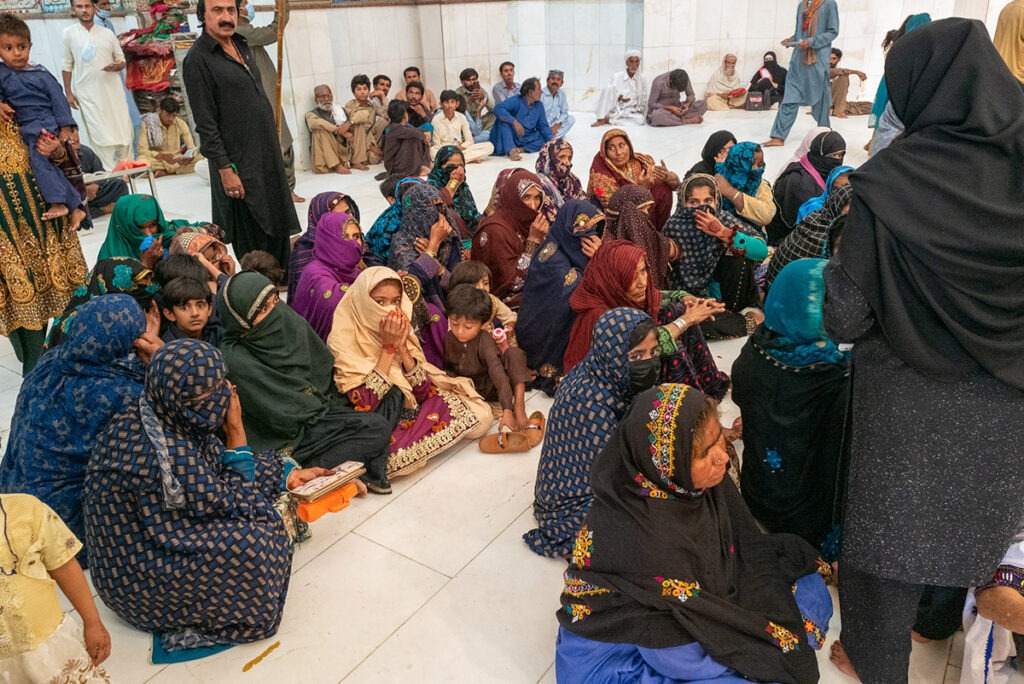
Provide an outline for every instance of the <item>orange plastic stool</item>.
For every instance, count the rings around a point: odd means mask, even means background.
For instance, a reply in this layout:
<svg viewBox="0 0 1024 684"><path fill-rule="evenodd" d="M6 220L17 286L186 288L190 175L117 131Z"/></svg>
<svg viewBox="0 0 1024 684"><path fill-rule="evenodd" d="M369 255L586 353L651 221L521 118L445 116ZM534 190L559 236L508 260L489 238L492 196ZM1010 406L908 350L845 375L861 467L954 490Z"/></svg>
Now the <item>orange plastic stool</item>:
<svg viewBox="0 0 1024 684"><path fill-rule="evenodd" d="M325 514L341 511L349 505L351 499L358 494L358 488L355 482L349 482L337 489L313 501L299 503L297 508L299 517L305 522L310 523L316 521Z"/></svg>

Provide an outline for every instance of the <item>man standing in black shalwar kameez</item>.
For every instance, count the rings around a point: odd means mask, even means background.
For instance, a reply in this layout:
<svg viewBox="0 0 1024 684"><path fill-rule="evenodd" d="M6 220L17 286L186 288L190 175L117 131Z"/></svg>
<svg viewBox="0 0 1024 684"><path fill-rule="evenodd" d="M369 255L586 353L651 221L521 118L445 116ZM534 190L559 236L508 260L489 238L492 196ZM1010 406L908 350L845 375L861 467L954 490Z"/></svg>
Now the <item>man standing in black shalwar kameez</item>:
<svg viewBox="0 0 1024 684"><path fill-rule="evenodd" d="M289 263L290 236L301 232L292 202L277 134L274 113L261 84L260 74L246 40L235 32L238 16L235 0L200 0L196 10L205 30L185 57L183 65L184 81L200 141L200 151L209 159L212 202L212 220L224 229L238 260L250 251L263 250L272 254L285 269Z"/></svg>

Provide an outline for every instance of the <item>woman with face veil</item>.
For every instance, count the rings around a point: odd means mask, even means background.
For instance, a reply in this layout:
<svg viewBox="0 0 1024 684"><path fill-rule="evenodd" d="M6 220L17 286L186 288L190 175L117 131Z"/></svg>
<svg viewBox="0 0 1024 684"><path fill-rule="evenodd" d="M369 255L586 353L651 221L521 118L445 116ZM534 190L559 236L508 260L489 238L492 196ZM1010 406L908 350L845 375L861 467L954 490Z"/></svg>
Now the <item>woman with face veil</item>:
<svg viewBox="0 0 1024 684"><path fill-rule="evenodd" d="M834 342L853 342L852 438L844 528L840 599L845 650L863 682L905 681L911 648L909 634L924 585L973 586L989 582L1021 521L1024 394L1024 246L1022 238L1024 179L1016 168L1024 154L1024 92L1003 65L981 21L945 19L908 33L889 53L885 73L893 109L906 128L902 137L855 172L854 194L839 253L826 270L825 324Z"/></svg>

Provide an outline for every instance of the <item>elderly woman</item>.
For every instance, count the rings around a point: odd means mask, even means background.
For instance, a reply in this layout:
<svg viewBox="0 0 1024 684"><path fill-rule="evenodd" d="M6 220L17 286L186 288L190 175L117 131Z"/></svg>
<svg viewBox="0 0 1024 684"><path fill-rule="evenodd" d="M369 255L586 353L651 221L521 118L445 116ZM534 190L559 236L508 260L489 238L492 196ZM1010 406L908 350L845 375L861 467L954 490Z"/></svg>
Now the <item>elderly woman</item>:
<svg viewBox="0 0 1024 684"><path fill-rule="evenodd" d="M602 138L601 147L592 162L587 190L588 196L599 203L602 209L607 209L614 192L625 185L638 184L648 187L655 201L655 207L651 214L655 227L660 229L671 213L673 200L672 193L679 185L679 177L663 165L656 165L652 156L635 152L629 136L621 129L613 128L606 132Z"/></svg>
<svg viewBox="0 0 1024 684"><path fill-rule="evenodd" d="M71 323L82 305L90 300L107 294L120 293L129 295L135 299L144 312L150 313L155 295L159 288L153 281L153 272L135 258L116 257L98 261L88 274L86 281L75 290L63 313L54 320L46 339L46 348L53 348L61 344L65 339ZM153 308L153 315L159 317L158 312Z"/></svg>
<svg viewBox="0 0 1024 684"><path fill-rule="evenodd" d="M808 200L819 195L827 189L826 180L835 168L841 166L846 152L846 142L837 131L826 131L819 134L812 140L808 152L797 161L791 162L776 180L774 190L774 197L778 210L774 218L767 227L769 244L778 245L796 226L798 213L802 205Z"/></svg>
<svg viewBox="0 0 1024 684"><path fill-rule="evenodd" d="M85 539L81 500L87 465L94 449L98 433L112 416L137 403L143 388L144 365L136 350L145 358L161 344L154 333L146 333L146 317L136 301L127 294L111 294L84 303L71 323L65 343L44 356L23 382L19 395L4 458L0 463L0 492L32 494L52 508L79 539Z"/></svg>
<svg viewBox="0 0 1024 684"><path fill-rule="evenodd" d="M495 211L480 222L480 229L473 239L471 255L474 260L482 261L491 270L491 293L513 308L518 308L533 255L546 237L549 227L547 220L540 211L544 195L539 179L529 171L517 169L508 175L501 188L499 200Z"/></svg>
<svg viewBox="0 0 1024 684"><path fill-rule="evenodd" d="M661 292L656 289L648 276L643 249L627 241L611 240L603 243L588 264L580 284L569 299L577 316L572 328L563 365L567 372L585 357L589 350L596 321L607 310L618 307L633 307L645 312L662 325L657 330L660 365L653 373L658 377L662 371L674 381L685 381L720 400L728 390L728 375L719 371L706 345L698 324L722 310L721 304L712 300L691 300L689 304L663 301Z"/></svg>
<svg viewBox="0 0 1024 684"><path fill-rule="evenodd" d="M552 396L563 376L563 359L575 315L569 303L570 296L581 281L584 268L602 243L598 233L605 219L604 215L589 202L582 200L570 200L560 209L543 245L533 256L524 289L516 327L516 333L519 345L526 353L529 367L536 370L538 375L533 385Z"/></svg>
<svg viewBox="0 0 1024 684"><path fill-rule="evenodd" d="M546 219L550 222L554 221L560 208L568 201L587 198L580 180L572 171L573 149L570 143L563 138L557 138L545 144L539 152L535 168L536 174L544 189L545 201L542 210Z"/></svg>
<svg viewBox="0 0 1024 684"><path fill-rule="evenodd" d="M742 412L744 450L742 495L756 518L771 532L795 533L817 548L827 562L838 559L842 487L846 474L840 470L850 379L849 353L840 351L825 331L821 315L824 298L823 273L826 259L800 259L783 268L765 302L765 321L749 338L732 368L732 397Z"/></svg>
<svg viewBox="0 0 1024 684"><path fill-rule="evenodd" d="M363 461L367 471L362 478L370 492L387 495L392 491L386 473L389 437L396 424L377 413L356 412L351 402L338 392L332 381L333 356L324 343L297 313L279 301L275 286L266 277L254 272L243 272L229 279L217 303L218 314L224 325L224 338L220 346L229 370L229 379L235 384L242 403L242 418L250 446L259 451L268 449L287 453L301 465L332 468L347 460Z"/></svg>
<svg viewBox="0 0 1024 684"><path fill-rule="evenodd" d="M291 567L291 544L286 524L274 504L287 490L327 471L317 468L301 470L271 454L254 454L248 445L237 393L227 380L222 353L205 342L181 338L155 352L147 369L143 395L111 419L98 437L86 473L83 504L92 582L106 606L134 627L154 633L154 659L161 653L186 652L260 640L276 633L280 621ZM224 442L216 434L223 427Z"/></svg>
<svg viewBox="0 0 1024 684"><path fill-rule="evenodd" d="M307 214L307 229L295 242L292 247L288 268L288 303L292 302L300 278L304 269L313 259L313 251L316 241L317 227L322 217L333 212L344 213L354 218L358 224L360 217L360 210L353 198L341 192L332 191L320 193L312 198Z"/></svg>
<svg viewBox="0 0 1024 684"><path fill-rule="evenodd" d="M567 557L593 498L589 477L594 458L603 450L635 394L657 383L657 375L646 372L651 365L660 363L655 321L644 312L631 307L620 307L604 312L595 324L592 345L586 357L569 372L559 387L549 415L547 431L538 465L533 509L537 527L523 535L523 539L534 552L549 557ZM579 429L585 422L587 429Z"/></svg>
<svg viewBox="0 0 1024 684"><path fill-rule="evenodd" d="M792 535L762 534L730 478L724 478L729 459L714 401L686 385L662 385L638 395L606 448L599 453L590 475L595 499L576 538L564 577L556 652L557 680L571 684L596 681L719 682L767 681L791 683L818 681L815 651L824 641L833 605L821 573L830 571L809 544Z"/></svg>
<svg viewBox="0 0 1024 684"><path fill-rule="evenodd" d="M338 390L347 395L358 411L379 413L396 425L391 435L387 475L394 477L412 472L462 439L475 439L486 433L493 420L491 410L467 378L450 378L440 369L427 362L420 342L412 331L412 303L405 293L398 273L385 267L371 267L359 275L337 308L328 345L334 357L334 380Z"/></svg>
<svg viewBox="0 0 1024 684"><path fill-rule="evenodd" d="M456 221L453 227L457 229L461 239L468 240L476 233L481 216L466 178L466 166L465 157L460 148L453 145L445 145L438 150L430 173L427 178L427 182L440 190L441 197L445 205L451 210Z"/></svg>
<svg viewBox="0 0 1024 684"><path fill-rule="evenodd" d="M988 582L1020 525L1024 448L1024 298L1024 247L1019 228L1024 222L1024 179L1017 169L1020 149L1024 148L1024 93L998 55L982 22L948 18L916 29L897 41L885 63L892 108L906 127L898 146L872 157L855 175L853 199L839 252L825 269L825 326L836 343L853 343L852 438L843 534L841 599L844 647L863 681L904 681L907 676L911 646L908 636L925 585L972 587ZM964 169L984 169L984 174L949 173L949 159L957 159ZM1001 108L983 104L999 96Z"/></svg>

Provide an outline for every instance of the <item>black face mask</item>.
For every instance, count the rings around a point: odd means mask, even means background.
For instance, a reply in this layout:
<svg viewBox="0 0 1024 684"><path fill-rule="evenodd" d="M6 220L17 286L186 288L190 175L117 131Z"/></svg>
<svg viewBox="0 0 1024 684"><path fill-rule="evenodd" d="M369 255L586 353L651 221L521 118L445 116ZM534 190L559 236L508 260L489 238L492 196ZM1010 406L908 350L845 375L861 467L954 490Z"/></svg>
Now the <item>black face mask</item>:
<svg viewBox="0 0 1024 684"><path fill-rule="evenodd" d="M632 397L654 386L659 381L661 366L661 359L658 357L648 359L629 362L630 370L630 389Z"/></svg>

